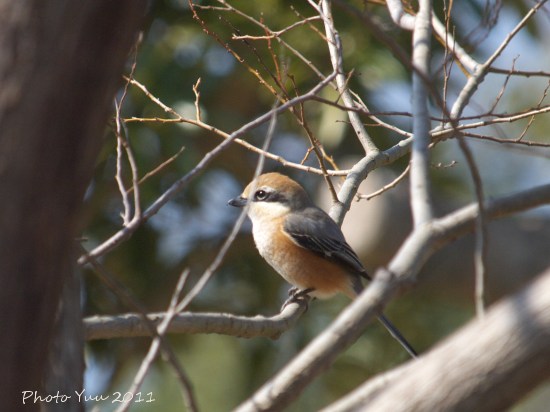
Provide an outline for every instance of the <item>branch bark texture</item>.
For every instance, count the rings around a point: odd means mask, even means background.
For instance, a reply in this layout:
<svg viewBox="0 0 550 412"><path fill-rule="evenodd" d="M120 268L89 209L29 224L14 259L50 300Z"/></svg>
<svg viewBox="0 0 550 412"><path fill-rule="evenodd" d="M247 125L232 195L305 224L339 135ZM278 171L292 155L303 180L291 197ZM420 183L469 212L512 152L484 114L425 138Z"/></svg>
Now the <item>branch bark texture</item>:
<svg viewBox="0 0 550 412"><path fill-rule="evenodd" d="M424 79L429 78L430 70L430 54L431 20L432 9L430 0L423 0L419 2L420 8L415 20L413 35L413 63L416 69L412 74L413 93L412 97L413 129L413 140L411 158L410 183L411 191L411 208L415 226L429 222L433 215L429 175L430 163L429 145L431 140L429 135L430 121L428 106L428 85L424 84Z"/></svg>
<svg viewBox="0 0 550 412"><path fill-rule="evenodd" d="M417 361L400 368L398 373L388 376L383 385L373 379L346 397L325 410L325 412L338 412L355 410L372 411L470 411L476 410L491 411L502 411L514 404L538 384L550 377L550 269L525 289L495 305L484 318L471 322Z"/></svg>
<svg viewBox="0 0 550 412"><path fill-rule="evenodd" d="M286 306L282 312L272 317L257 316L253 317L238 316L230 314L218 313L179 313L172 320L166 333L183 333L187 334L204 333L215 333L247 338L264 336L275 339L294 325L306 309L306 304L293 303ZM139 315L131 313L126 315L108 316L95 316L84 319L86 340L108 339L130 337L150 336L150 332ZM155 325L160 324L166 315L165 313L152 313L147 316Z"/></svg>

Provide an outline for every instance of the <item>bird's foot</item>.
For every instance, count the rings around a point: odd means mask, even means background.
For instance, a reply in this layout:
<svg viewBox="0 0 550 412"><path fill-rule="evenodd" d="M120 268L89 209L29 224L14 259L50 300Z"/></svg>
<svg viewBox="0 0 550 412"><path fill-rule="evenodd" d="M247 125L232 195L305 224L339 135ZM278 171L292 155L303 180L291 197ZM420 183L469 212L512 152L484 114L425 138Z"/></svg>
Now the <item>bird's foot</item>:
<svg viewBox="0 0 550 412"><path fill-rule="evenodd" d="M288 292L289 297L283 304L281 308L281 312L290 304L292 303L305 304L306 312L308 309L308 304L311 297L308 295L316 289L312 288L301 289L297 287L292 287Z"/></svg>

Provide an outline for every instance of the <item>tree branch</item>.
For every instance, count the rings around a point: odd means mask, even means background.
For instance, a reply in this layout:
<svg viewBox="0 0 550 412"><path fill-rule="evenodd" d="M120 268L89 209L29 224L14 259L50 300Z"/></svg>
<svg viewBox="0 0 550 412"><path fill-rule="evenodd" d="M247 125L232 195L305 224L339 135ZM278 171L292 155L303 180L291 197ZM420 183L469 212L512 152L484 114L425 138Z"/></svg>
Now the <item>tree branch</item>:
<svg viewBox="0 0 550 412"><path fill-rule="evenodd" d="M271 317L258 316L250 317L221 313L196 313L186 312L175 315L165 333L190 334L208 334L213 333L246 338L259 337L266 337L275 339L294 326L307 307L305 300L298 303L293 303L286 306L281 313ZM86 340L91 340L121 338L151 336L150 330L146 327L138 314L131 313L122 315L110 316L95 316L84 319L85 333ZM165 313L152 313L147 316L153 324L157 326L161 323L166 315Z"/></svg>
<svg viewBox="0 0 550 412"><path fill-rule="evenodd" d="M413 63L416 69L412 72L413 100L412 104L413 120L413 138L411 158L410 183L410 197L412 214L415 227L430 221L433 215L429 173L430 165L429 147L431 138L429 134L430 122L428 107L428 88L423 78L429 78L430 70L429 66L430 58L431 16L432 12L430 0L421 0L419 12L416 17L413 35Z"/></svg>

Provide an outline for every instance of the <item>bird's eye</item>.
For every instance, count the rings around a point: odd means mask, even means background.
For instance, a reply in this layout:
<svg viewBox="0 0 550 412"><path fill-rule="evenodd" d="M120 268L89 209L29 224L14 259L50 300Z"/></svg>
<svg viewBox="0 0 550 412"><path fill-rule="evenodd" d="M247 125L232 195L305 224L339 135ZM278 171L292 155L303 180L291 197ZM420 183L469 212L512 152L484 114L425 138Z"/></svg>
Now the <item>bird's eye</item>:
<svg viewBox="0 0 550 412"><path fill-rule="evenodd" d="M264 190L260 189L255 192L255 199L260 201L264 200L268 197L268 193Z"/></svg>

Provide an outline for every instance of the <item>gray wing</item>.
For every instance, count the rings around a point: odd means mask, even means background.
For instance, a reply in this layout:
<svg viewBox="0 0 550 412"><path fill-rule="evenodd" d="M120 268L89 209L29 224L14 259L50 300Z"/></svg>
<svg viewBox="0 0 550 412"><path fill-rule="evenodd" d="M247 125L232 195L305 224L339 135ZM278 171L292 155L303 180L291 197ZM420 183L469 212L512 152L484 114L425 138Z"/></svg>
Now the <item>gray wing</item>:
<svg viewBox="0 0 550 412"><path fill-rule="evenodd" d="M325 212L318 208L311 207L304 210L299 214L290 214L287 218L284 225L284 230L296 244L326 258L327 260L344 265L352 271L364 277L368 278L365 269L356 254L346 241L338 225Z"/></svg>

